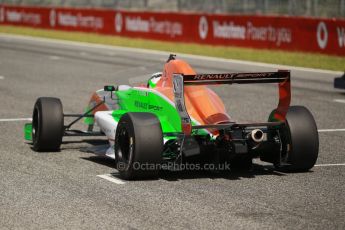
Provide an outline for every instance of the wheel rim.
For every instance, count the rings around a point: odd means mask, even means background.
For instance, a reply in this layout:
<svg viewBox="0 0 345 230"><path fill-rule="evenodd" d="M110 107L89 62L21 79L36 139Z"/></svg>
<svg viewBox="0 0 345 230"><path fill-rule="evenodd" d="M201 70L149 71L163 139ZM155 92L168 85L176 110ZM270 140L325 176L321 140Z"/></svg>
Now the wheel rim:
<svg viewBox="0 0 345 230"><path fill-rule="evenodd" d="M291 143L290 133L288 124L286 121L285 126L285 128L281 130L280 134L280 138L283 146L282 148L281 157L281 161L284 163L288 163L288 160Z"/></svg>
<svg viewBox="0 0 345 230"><path fill-rule="evenodd" d="M118 140L117 144L119 145L118 152L120 159L127 164L128 164L130 160L131 150L133 146L132 139L129 134L126 128L122 127L120 130L118 137Z"/></svg>
<svg viewBox="0 0 345 230"><path fill-rule="evenodd" d="M39 134L39 114L38 109L35 109L33 115L32 132L33 142L35 143L37 142L37 138Z"/></svg>

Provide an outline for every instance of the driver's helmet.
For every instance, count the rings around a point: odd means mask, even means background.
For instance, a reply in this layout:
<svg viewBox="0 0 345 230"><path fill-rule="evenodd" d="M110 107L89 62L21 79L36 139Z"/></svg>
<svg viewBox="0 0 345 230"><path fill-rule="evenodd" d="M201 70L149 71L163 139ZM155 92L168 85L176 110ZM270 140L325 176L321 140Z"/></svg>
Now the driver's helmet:
<svg viewBox="0 0 345 230"><path fill-rule="evenodd" d="M156 86L156 85L161 78L162 76L162 72L158 72L153 74L152 75L148 81L147 86L149 88L155 88Z"/></svg>

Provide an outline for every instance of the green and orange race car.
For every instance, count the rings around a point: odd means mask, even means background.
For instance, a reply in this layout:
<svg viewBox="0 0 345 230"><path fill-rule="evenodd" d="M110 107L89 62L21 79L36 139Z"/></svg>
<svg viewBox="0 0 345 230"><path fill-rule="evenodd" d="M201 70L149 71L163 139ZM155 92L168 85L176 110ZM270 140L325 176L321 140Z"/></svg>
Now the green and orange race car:
<svg viewBox="0 0 345 230"><path fill-rule="evenodd" d="M344 72L343 76L335 78L334 81L334 88L339 89L345 89L345 74Z"/></svg>
<svg viewBox="0 0 345 230"><path fill-rule="evenodd" d="M37 99L33 110L32 123L25 124L25 137L32 142L34 151L58 151L62 142L62 138L66 136L106 136L110 142L101 154L114 159L120 175L123 179L152 178L158 175L159 167L140 167L151 165L161 165L167 162L182 164L190 159L202 159L214 163L220 163L229 162L230 165L247 167L251 165L253 158L259 158L263 161L269 162L279 169L287 171L307 171L313 167L317 159L319 144L317 128L312 114L304 106L290 106L290 71L248 73L197 74L186 61L176 59L175 55L170 55L164 67L163 72L154 74L146 85L135 87L125 85L113 86L106 86L92 95L87 110L84 114L64 114L61 102L58 98L42 97ZM206 85L225 84L250 84L252 83L277 83L279 91L279 104L269 115L268 122L240 123L231 120L220 97ZM87 131L76 130L71 127L83 117L88 127ZM76 117L70 124L64 124L65 117ZM99 127L100 131L94 131L95 126Z"/></svg>

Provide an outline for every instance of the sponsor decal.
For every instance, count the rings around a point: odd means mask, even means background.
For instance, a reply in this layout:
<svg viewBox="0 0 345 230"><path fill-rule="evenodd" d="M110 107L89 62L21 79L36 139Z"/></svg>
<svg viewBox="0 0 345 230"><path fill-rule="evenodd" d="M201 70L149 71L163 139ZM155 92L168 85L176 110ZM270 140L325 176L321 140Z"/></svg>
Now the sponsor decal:
<svg viewBox="0 0 345 230"><path fill-rule="evenodd" d="M105 34L115 34L127 36L178 42L199 42L214 45L230 45L257 48L277 49L286 50L295 49L296 51L319 52L326 54L334 54L344 56L345 46L345 31L344 20L340 19L325 20L320 18L306 19L302 17L284 17L276 16L272 17L229 15L202 15L195 13L186 14L170 13L140 12L124 11L113 11L98 9L77 9L52 7L8 6L0 5L0 24L6 23L10 24L46 28L77 30L87 32L101 32Z"/></svg>
<svg viewBox="0 0 345 230"><path fill-rule="evenodd" d="M98 30L103 29L104 25L103 18L94 16L88 16L82 15L80 12L75 15L71 13L67 12L58 12L57 17L57 24L61 26L72 27L89 28Z"/></svg>
<svg viewBox="0 0 345 230"><path fill-rule="evenodd" d="M233 79L234 75L235 74L198 74L194 76L193 80L218 80Z"/></svg>
<svg viewBox="0 0 345 230"><path fill-rule="evenodd" d="M269 42L273 42L278 48L281 44L286 43L291 43L292 41L292 33L291 29L284 27L274 27L270 25L267 26L257 27L252 24L252 22L248 22L247 25L246 32L246 36L247 40Z"/></svg>
<svg viewBox="0 0 345 230"><path fill-rule="evenodd" d="M164 108L160 106L147 103L138 101L135 101L134 103L135 107L142 109L149 110L160 111Z"/></svg>
<svg viewBox="0 0 345 230"><path fill-rule="evenodd" d="M201 16L203 17L200 17L199 22L199 36L202 40L206 39L208 32L208 22L206 17L205 16Z"/></svg>
<svg viewBox="0 0 345 230"><path fill-rule="evenodd" d="M258 41L267 42L273 42L277 47L284 43L292 43L292 33L291 29L283 27L274 27L270 25L257 27L249 20L246 25L237 24L233 21L226 21L212 20L213 30L213 37L218 39L222 39L233 40L231 39L240 40ZM200 34L200 28L199 31Z"/></svg>
<svg viewBox="0 0 345 230"><path fill-rule="evenodd" d="M181 23L167 20L161 21L156 20L153 16L148 19L144 19L140 16L126 16L125 19L125 27L126 31L133 32L147 33L160 34L165 34L170 36L171 37L182 36L183 31L183 27Z"/></svg>
<svg viewBox="0 0 345 230"><path fill-rule="evenodd" d="M6 15L7 21L12 22L16 22L20 23L22 20L22 16L21 12L17 12L16 10L8 10L6 13Z"/></svg>
<svg viewBox="0 0 345 230"><path fill-rule="evenodd" d="M345 47L345 28L339 27L337 27L338 43L339 47L341 48Z"/></svg>
<svg viewBox="0 0 345 230"><path fill-rule="evenodd" d="M153 105L149 104L148 107L149 110L161 111L163 108L163 107L155 105Z"/></svg>
<svg viewBox="0 0 345 230"><path fill-rule="evenodd" d="M277 47L284 43L292 43L292 33L291 29L283 27L274 27L270 25L266 26L262 26L258 27L253 25L252 21L248 21L246 25L241 25L236 23L232 21L226 22L228 21L222 22L217 20L213 20L213 37L221 39L230 39L256 41L269 42L273 42Z"/></svg>
<svg viewBox="0 0 345 230"><path fill-rule="evenodd" d="M238 39L245 40L246 38L246 28L245 26L237 25L233 22L220 22L216 20L214 20L213 23L213 35L215 38L232 39Z"/></svg>
<svg viewBox="0 0 345 230"><path fill-rule="evenodd" d="M318 25L317 30L317 40L318 44L321 49L325 49L327 45L328 39L328 32L326 24L324 22L320 22Z"/></svg>
<svg viewBox="0 0 345 230"><path fill-rule="evenodd" d="M135 107L143 109L147 109L148 103L141 102L139 101L135 101L134 103Z"/></svg>
<svg viewBox="0 0 345 230"><path fill-rule="evenodd" d="M52 8L49 15L49 19L50 25L51 27L55 27L56 23L56 11L53 9Z"/></svg>
<svg viewBox="0 0 345 230"><path fill-rule="evenodd" d="M122 15L119 11L118 13L116 13L114 21L115 29L116 32L119 33L122 31L123 24L123 20Z"/></svg>
<svg viewBox="0 0 345 230"><path fill-rule="evenodd" d="M140 16L136 16L132 17L131 16L127 16L125 20L126 28L127 31L136 32L140 32L149 33L150 31L150 25L148 20L143 20Z"/></svg>
<svg viewBox="0 0 345 230"><path fill-rule="evenodd" d="M17 10L12 10L8 9L5 13L6 15L6 19L8 22L15 23L20 23L32 25L38 25L42 23L41 14L31 13L24 12L22 9L21 11Z"/></svg>
<svg viewBox="0 0 345 230"><path fill-rule="evenodd" d="M270 77L276 73L227 73L225 74L200 74L194 75L192 80L223 80L239 78L266 78Z"/></svg>
<svg viewBox="0 0 345 230"><path fill-rule="evenodd" d="M5 20L5 9L2 7L0 7L0 22L4 22Z"/></svg>

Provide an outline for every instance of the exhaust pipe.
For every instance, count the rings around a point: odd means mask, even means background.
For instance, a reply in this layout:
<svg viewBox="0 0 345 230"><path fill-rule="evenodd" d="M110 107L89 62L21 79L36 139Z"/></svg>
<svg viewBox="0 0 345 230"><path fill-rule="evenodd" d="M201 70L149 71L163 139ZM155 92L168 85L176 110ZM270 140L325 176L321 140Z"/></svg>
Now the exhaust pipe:
<svg viewBox="0 0 345 230"><path fill-rule="evenodd" d="M250 139L256 143L261 143L264 139L264 134L262 130L258 129L255 129L251 131L249 135Z"/></svg>

